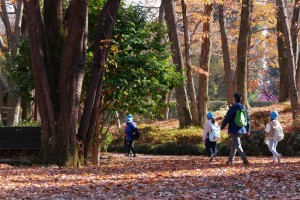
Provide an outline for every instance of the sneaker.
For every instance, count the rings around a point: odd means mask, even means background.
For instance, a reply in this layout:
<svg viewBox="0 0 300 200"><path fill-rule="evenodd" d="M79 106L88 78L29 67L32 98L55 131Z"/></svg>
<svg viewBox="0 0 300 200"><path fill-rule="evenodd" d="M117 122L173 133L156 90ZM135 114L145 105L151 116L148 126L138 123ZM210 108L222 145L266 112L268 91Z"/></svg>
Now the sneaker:
<svg viewBox="0 0 300 200"><path fill-rule="evenodd" d="M132 154L132 157L137 157L137 154Z"/></svg>
<svg viewBox="0 0 300 200"><path fill-rule="evenodd" d="M250 165L250 162L248 161L243 161L243 164L246 165Z"/></svg>
<svg viewBox="0 0 300 200"><path fill-rule="evenodd" d="M282 156L283 155L279 154L278 153L277 158L278 163L280 163L281 162L281 158Z"/></svg>
<svg viewBox="0 0 300 200"><path fill-rule="evenodd" d="M231 161L227 161L226 163L227 167L228 165L232 165L234 163Z"/></svg>
<svg viewBox="0 0 300 200"><path fill-rule="evenodd" d="M215 162L216 160L215 156L214 158L213 156L212 162Z"/></svg>
<svg viewBox="0 0 300 200"><path fill-rule="evenodd" d="M278 160L272 160L271 164L272 163L273 164L277 164L278 162Z"/></svg>

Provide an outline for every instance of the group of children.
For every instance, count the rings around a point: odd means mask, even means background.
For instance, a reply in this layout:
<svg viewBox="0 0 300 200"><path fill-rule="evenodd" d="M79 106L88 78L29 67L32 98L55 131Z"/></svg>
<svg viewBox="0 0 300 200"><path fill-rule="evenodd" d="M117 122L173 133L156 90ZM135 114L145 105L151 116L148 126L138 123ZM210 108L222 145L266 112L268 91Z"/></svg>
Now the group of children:
<svg viewBox="0 0 300 200"><path fill-rule="evenodd" d="M269 150L273 155L272 159L272 163L279 163L281 160L281 154L278 153L276 149L278 142L283 139L283 134L282 127L279 121L278 120L278 116L279 118L278 112L274 111L270 111L270 122L266 124L265 131L265 142L268 146ZM212 112L208 112L207 116L207 120L204 127L203 142L205 144L206 150L210 159L210 161L215 161L216 157L217 149L216 141L211 141L209 138L209 134L212 130L211 131L212 124L217 125L215 119L214 115Z"/></svg>

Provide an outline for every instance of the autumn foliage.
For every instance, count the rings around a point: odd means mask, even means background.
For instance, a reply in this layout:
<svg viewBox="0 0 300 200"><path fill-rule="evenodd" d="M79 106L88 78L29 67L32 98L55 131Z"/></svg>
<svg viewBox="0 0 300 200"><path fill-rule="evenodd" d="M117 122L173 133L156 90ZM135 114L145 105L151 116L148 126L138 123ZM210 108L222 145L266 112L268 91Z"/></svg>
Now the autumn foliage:
<svg viewBox="0 0 300 200"><path fill-rule="evenodd" d="M0 165L0 199L298 199L300 196L299 184L300 180L299 170L300 166L300 158L284 158L282 163L275 165L270 163L271 157L252 157L249 159L252 164L245 167L237 157L235 165L229 166L225 166L226 157L219 157L217 161L212 163L208 162L208 158L200 156L153 156L139 155L137 158L131 159L115 153L111 159L102 160L101 165L96 167L89 166L81 168L60 168L56 166L40 167L15 167L4 164Z"/></svg>

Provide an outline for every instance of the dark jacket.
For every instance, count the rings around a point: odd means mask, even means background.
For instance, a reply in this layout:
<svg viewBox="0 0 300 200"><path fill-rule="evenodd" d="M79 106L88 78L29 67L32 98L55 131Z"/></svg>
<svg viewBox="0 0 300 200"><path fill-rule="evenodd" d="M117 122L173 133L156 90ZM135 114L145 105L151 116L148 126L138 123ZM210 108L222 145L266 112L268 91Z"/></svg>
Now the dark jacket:
<svg viewBox="0 0 300 200"><path fill-rule="evenodd" d="M128 141L133 141L132 134L136 129L136 124L134 122L130 122L126 127L125 132L125 136Z"/></svg>
<svg viewBox="0 0 300 200"><path fill-rule="evenodd" d="M221 130L223 130L227 124L229 124L228 131L229 134L234 134L241 133L245 134L249 131L250 125L250 120L249 115L247 110L244 106L244 105L240 103L236 103L230 107L226 115L224 120L223 121L221 126ZM246 111L247 117L247 126L243 127L239 127L235 124L234 120L236 113L236 111L239 109L243 109Z"/></svg>

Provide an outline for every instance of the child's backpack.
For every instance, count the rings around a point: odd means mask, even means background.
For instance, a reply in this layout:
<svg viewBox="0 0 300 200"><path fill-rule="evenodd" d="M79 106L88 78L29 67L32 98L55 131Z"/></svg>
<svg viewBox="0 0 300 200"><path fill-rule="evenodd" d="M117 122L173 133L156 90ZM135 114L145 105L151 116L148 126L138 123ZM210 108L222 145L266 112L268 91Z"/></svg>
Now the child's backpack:
<svg viewBox="0 0 300 200"><path fill-rule="evenodd" d="M133 140L137 140L140 139L141 135L140 131L137 127L134 132L132 134L132 138Z"/></svg>
<svg viewBox="0 0 300 200"><path fill-rule="evenodd" d="M211 123L211 128L212 130L209 134L209 140L212 142L216 142L220 141L221 136L220 131L220 127L215 123Z"/></svg>
<svg viewBox="0 0 300 200"><path fill-rule="evenodd" d="M243 109L238 109L236 112L236 114L234 120L235 124L239 127L243 127L247 125L247 115L245 110Z"/></svg>
<svg viewBox="0 0 300 200"><path fill-rule="evenodd" d="M269 133L266 134L266 138L267 137L274 139L275 141L279 141L283 140L284 136L284 134L281 128L278 127L276 122L275 121L271 121L269 124L271 129Z"/></svg>

